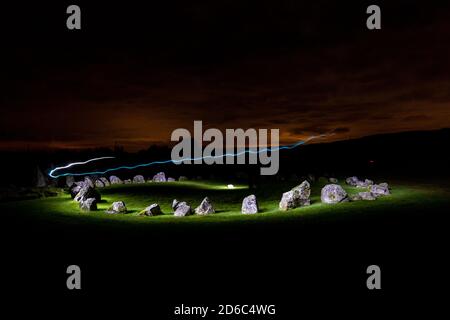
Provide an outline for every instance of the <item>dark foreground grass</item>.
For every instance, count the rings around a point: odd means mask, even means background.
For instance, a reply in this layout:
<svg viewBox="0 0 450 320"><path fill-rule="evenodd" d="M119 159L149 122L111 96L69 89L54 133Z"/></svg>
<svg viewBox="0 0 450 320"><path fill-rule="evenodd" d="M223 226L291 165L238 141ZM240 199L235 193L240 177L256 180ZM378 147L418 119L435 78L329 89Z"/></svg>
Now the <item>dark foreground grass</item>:
<svg viewBox="0 0 450 320"><path fill-rule="evenodd" d="M0 204L0 212L20 222L28 223L32 221L36 223L71 226L93 226L127 228L146 228L151 226L200 225L235 223L243 224L254 223L284 223L314 221L323 221L386 214L401 214L406 219L418 209L427 210L438 210L449 205L449 193L436 186L399 182L392 185L392 195L380 198L375 201L362 201L329 205L320 202L320 189L327 181L321 180L312 186L311 205L284 212L278 210L278 204L282 194L295 186L296 182L279 182L261 186L255 190L248 190L244 185L235 185L236 189L227 189L225 183L213 182L193 182L149 183L138 185L118 185L100 189L103 199L96 212L82 212L68 194L62 193L57 197L35 200L27 200ZM173 216L171 206L173 199L185 201L195 209L206 195L214 202L217 213L209 216L191 216L179 218ZM240 213L242 199L252 193L256 194L261 212L255 215L244 215ZM103 212L114 202L120 200L126 203L129 213L122 215L110 215ZM159 203L164 214L160 216L150 217L140 216L139 212L151 203ZM363 190L343 185L350 195Z"/></svg>

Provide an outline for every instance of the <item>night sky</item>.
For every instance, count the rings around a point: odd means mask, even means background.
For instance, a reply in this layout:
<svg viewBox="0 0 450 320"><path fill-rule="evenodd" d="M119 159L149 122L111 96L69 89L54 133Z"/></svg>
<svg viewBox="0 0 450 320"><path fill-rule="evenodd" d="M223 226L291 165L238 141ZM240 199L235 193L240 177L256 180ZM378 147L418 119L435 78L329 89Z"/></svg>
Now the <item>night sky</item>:
<svg viewBox="0 0 450 320"><path fill-rule="evenodd" d="M203 120L204 127L229 128L280 128L281 142L286 143L325 132L334 132L329 141L361 137L381 133L436 129L450 127L450 7L437 2L415 1L376 2L382 8L382 30L371 31L366 28L366 7L373 2L356 1L288 1L179 1L171 1L158 5L100 3L95 5L78 0L82 11L82 31L68 31L65 25L67 3L52 5L35 4L31 7L6 6L0 27L3 54L0 79L1 90L0 149L112 147L116 142L132 152L156 143L168 143L172 130L182 127L192 130L193 120Z"/></svg>

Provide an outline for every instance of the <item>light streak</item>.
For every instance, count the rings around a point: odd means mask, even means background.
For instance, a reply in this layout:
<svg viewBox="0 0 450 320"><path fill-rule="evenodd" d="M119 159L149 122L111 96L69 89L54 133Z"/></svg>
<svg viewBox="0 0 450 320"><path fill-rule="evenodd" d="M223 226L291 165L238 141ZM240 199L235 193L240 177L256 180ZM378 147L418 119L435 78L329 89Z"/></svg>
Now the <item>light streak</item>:
<svg viewBox="0 0 450 320"><path fill-rule="evenodd" d="M185 161L192 161L208 159L214 159L226 157L233 157L248 153L251 154L257 154L270 151L271 152L283 150L290 150L298 147L312 140L325 137L334 133L329 134L323 134L316 136L312 136L304 140L299 141L293 144L269 148L260 149L256 151L251 149L245 150L235 153L227 153L215 156L205 156L193 158L185 158L177 160L166 160L156 161L130 166L122 166L106 169L102 171L95 171L79 173L69 173L55 174L55 172L73 167L73 166L82 165L95 161L107 159L113 159L116 157L103 157L91 159L83 162L77 162L71 163L65 166L55 168L50 171L48 175L53 178L68 176L102 175L111 172L125 169L126 170L133 170L142 167L146 167L159 164L177 163L181 163Z"/></svg>

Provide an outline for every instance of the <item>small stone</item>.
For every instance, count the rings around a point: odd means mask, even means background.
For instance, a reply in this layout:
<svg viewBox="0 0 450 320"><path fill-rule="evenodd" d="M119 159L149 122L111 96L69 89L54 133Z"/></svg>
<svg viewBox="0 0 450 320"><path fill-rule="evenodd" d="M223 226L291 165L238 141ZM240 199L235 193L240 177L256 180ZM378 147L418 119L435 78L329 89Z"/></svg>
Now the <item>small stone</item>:
<svg viewBox="0 0 450 320"><path fill-rule="evenodd" d="M323 187L321 191L321 201L325 203L332 204L334 204L348 200L347 199L347 194L345 190L339 185L335 184L328 184Z"/></svg>
<svg viewBox="0 0 450 320"><path fill-rule="evenodd" d="M133 183L145 183L145 180L143 176L141 175L136 175L133 179Z"/></svg>
<svg viewBox="0 0 450 320"><path fill-rule="evenodd" d="M208 197L205 197L199 206L195 209L195 213L199 215L205 215L215 213L215 210L211 202Z"/></svg>
<svg viewBox="0 0 450 320"><path fill-rule="evenodd" d="M174 178L170 177L167 179L167 182L175 182L176 180Z"/></svg>
<svg viewBox="0 0 450 320"><path fill-rule="evenodd" d="M166 177L164 172L160 172L155 175L154 176L152 180L154 181L152 182L166 182Z"/></svg>
<svg viewBox="0 0 450 320"><path fill-rule="evenodd" d="M327 180L329 180L329 182L334 184L338 183L338 179L334 178L335 177L331 177Z"/></svg>
<svg viewBox="0 0 450 320"><path fill-rule="evenodd" d="M250 195L243 199L241 211L244 214L254 214L258 213L259 210L257 200L255 195Z"/></svg>
<svg viewBox="0 0 450 320"><path fill-rule="evenodd" d="M390 193L389 188L385 185L379 185L375 184L371 186L370 187L370 192L374 194L375 196L379 196L390 195Z"/></svg>
<svg viewBox="0 0 450 320"><path fill-rule="evenodd" d="M110 176L109 180L111 184L121 184L123 183L121 179L116 176Z"/></svg>
<svg viewBox="0 0 450 320"><path fill-rule="evenodd" d="M181 181L186 181L189 179L185 176L180 176L178 180Z"/></svg>
<svg viewBox="0 0 450 320"><path fill-rule="evenodd" d="M190 206L185 202L179 202L176 206L174 213L174 216L181 217L183 217L191 214L192 210Z"/></svg>
<svg viewBox="0 0 450 320"><path fill-rule="evenodd" d="M126 184L131 184L132 182L132 180L131 179L127 179L123 181L125 185Z"/></svg>
<svg viewBox="0 0 450 320"><path fill-rule="evenodd" d="M141 215L152 216L161 215L162 213L161 209L159 205L159 204L154 203L156 204L153 204L144 209L141 213Z"/></svg>
<svg viewBox="0 0 450 320"><path fill-rule="evenodd" d="M296 208L302 206L310 205L310 195L311 191L309 182L305 179L300 185L295 187L290 191L283 193L282 198L279 204L280 210L287 210Z"/></svg>
<svg viewBox="0 0 450 320"><path fill-rule="evenodd" d="M113 202L111 206L106 212L106 213L111 214L127 213L127 209L125 203L122 201L116 201L118 202Z"/></svg>

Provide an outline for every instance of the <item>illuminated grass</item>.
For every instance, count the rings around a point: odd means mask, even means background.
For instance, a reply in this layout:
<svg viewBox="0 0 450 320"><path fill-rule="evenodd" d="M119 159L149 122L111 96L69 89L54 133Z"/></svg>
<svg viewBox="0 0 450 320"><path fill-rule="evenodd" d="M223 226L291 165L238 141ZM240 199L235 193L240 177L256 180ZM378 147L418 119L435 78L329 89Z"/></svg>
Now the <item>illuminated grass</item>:
<svg viewBox="0 0 450 320"><path fill-rule="evenodd" d="M82 224L107 226L120 224L139 226L144 225L177 224L200 224L244 222L285 222L293 221L298 222L307 219L332 219L383 213L394 211L404 214L419 207L428 207L439 206L448 203L448 193L435 187L398 183L392 185L393 191L392 196L382 197L374 201L362 201L329 205L320 202L320 189L326 182L320 181L312 186L311 205L284 212L278 210L278 205L282 193L298 184L294 182L280 182L262 186L256 190L249 191L245 185L234 184L234 189L227 189L227 183L209 182L190 182L158 183L149 183L138 185L117 185L100 189L103 201L98 204L98 212L82 212L68 194L62 194L57 197L44 199L13 202L0 204L0 213L13 215L20 219L33 219L43 222L60 223L72 225ZM195 209L206 195L214 202L217 213L209 216L191 216L179 218L173 216L171 207L172 199L184 200ZM255 193L262 213L254 215L244 215L240 213L242 199L251 193ZM130 213L123 215L109 215L104 213L111 203L119 200L124 201ZM152 217L139 216L139 212L152 203L159 203L164 215ZM363 190L342 185L350 194L358 192Z"/></svg>

